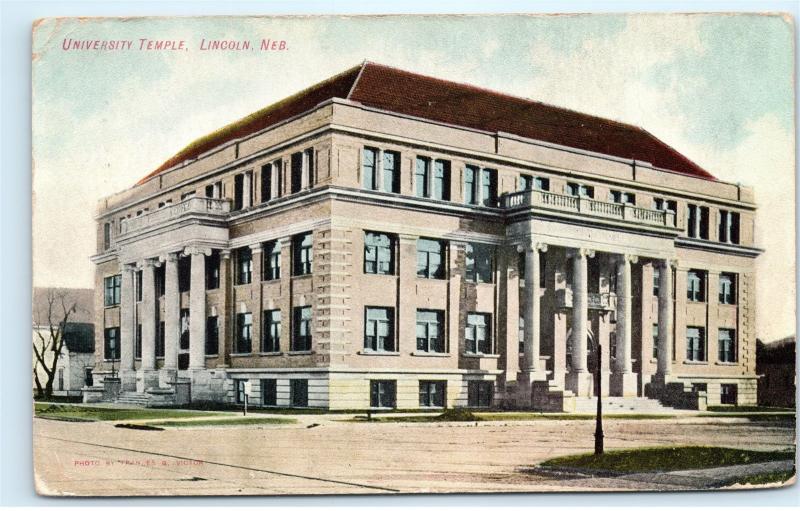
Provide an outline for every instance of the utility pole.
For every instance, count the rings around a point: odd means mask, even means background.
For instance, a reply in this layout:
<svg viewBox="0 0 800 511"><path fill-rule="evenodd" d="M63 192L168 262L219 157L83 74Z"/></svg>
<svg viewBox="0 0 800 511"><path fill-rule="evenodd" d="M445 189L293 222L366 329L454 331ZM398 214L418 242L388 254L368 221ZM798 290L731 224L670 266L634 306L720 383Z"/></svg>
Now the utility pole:
<svg viewBox="0 0 800 511"><path fill-rule="evenodd" d="M597 342L597 354L595 380L595 390L597 398L597 410L595 436L595 455L602 455L604 451L604 446L603 442L604 438L602 420L602 407L601 392L602 384L601 380L602 370L602 348L599 342Z"/></svg>

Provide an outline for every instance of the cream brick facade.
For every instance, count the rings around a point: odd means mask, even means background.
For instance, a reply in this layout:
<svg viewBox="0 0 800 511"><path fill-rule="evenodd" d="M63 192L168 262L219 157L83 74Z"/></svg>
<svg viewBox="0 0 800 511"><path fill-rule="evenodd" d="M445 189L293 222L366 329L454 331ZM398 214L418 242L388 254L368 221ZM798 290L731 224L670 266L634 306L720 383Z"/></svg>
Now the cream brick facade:
<svg viewBox="0 0 800 511"><path fill-rule="evenodd" d="M118 304L97 292L96 377L111 373L106 329L117 329L118 360L113 361L124 389L142 392L189 380L193 400L236 401L238 380L252 381L251 404L292 405L290 393L307 394L306 406L339 409L370 408L375 380L394 382L395 408L420 408L420 382L444 382L446 407L486 404L478 395L489 390L495 407L532 407L542 387L566 397L592 395L593 343L603 344L603 394L654 397L668 402L695 401L705 385L708 404L719 404L723 388L739 404L755 404L755 295L754 198L750 188L655 168L648 163L546 143L501 132L492 133L424 120L333 97L298 116L220 146L101 201L98 211L97 289L104 289L108 276L121 275ZM366 149L399 155L399 192L365 189L364 161ZM417 196L417 158L449 161L448 201ZM497 204L466 205L465 172L470 165L495 170ZM365 232L390 234L392 271L387 276L365 273ZM370 306L388 310L392 350L375 352L365 348L366 310ZM445 272L441 279L417 277L419 238L444 241ZM417 310L441 311L442 353L417 350ZM491 246L490 282L469 282L465 270L470 244ZM469 353L465 332L469 313L485 314L490 347L487 353ZM295 307L311 307L312 349L292 349ZM308 275L294 275L296 235L312 233L313 269ZM281 311L279 350L263 353L264 311ZM707 207L707 239L688 236L688 205ZM720 211L738 213L738 244L718 239ZM280 242L280 278L265 280L266 242ZM703 360L687 360L687 328L703 328ZM251 313L251 352L236 350L240 315ZM252 282L238 284L237 256L244 247L252 253ZM719 362L719 329L734 332L733 361ZM686 295L689 271L700 271L703 300L689 302ZM732 304L719 304L720 275L734 276ZM206 345L208 317L216 317L219 331L217 352ZM548 190L520 190L523 175L547 179ZM593 187L593 199L569 195L570 183ZM612 203L612 191L635 194L635 204ZM181 310L188 311L188 347L181 345ZM209 290L208 270L219 257L218 286ZM292 155L302 171L298 191L292 192ZM674 212L656 209L656 200L675 201ZM191 288L183 292L178 282L182 263ZM269 197L262 196L265 175L272 185ZM478 390L476 380L492 384ZM135 346L140 327L141 351Z"/></svg>

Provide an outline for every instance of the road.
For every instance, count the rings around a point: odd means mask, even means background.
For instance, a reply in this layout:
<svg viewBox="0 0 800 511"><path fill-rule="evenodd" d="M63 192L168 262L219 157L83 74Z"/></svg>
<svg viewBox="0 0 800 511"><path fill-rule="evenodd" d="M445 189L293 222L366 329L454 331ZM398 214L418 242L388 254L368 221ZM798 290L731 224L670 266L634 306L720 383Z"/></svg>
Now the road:
<svg viewBox="0 0 800 511"><path fill-rule="evenodd" d="M550 420L466 423L355 423L342 421L343 416L322 416L298 416L299 424L285 425L181 428L153 431L121 429L108 422L77 423L34 418L34 459L38 492L50 495L106 496L115 495L219 495L413 493L450 492L516 492L661 489L680 489L614 478L566 479L530 474L522 471L552 457L593 450L594 422ZM683 418L660 420L605 420L605 449L674 445L706 445L777 451L794 445L794 423L751 423L744 419Z"/></svg>

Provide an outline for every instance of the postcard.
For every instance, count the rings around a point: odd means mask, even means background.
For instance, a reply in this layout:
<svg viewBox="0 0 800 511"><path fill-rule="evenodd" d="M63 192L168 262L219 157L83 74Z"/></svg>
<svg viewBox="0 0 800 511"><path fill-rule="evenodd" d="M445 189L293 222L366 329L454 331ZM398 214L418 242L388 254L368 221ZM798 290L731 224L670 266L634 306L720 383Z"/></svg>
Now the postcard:
<svg viewBox="0 0 800 511"><path fill-rule="evenodd" d="M37 492L52 496L129 496L674 491L779 487L795 483L795 387L794 20L781 14L701 14L459 15L44 18L32 26L33 234L34 299L32 325L33 454Z"/></svg>

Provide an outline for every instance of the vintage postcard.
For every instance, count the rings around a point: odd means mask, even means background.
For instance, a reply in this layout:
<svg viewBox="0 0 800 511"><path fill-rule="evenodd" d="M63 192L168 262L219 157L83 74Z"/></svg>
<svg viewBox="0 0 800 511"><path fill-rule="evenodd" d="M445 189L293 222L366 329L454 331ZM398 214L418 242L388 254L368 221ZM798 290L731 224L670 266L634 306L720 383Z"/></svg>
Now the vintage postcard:
<svg viewBox="0 0 800 511"><path fill-rule="evenodd" d="M589 14L585 15L518 15L55 18L37 20L32 28L33 232L34 301L32 322L33 453L37 491L54 496L233 495L665 491L782 486L795 483L794 19L778 14Z"/></svg>

